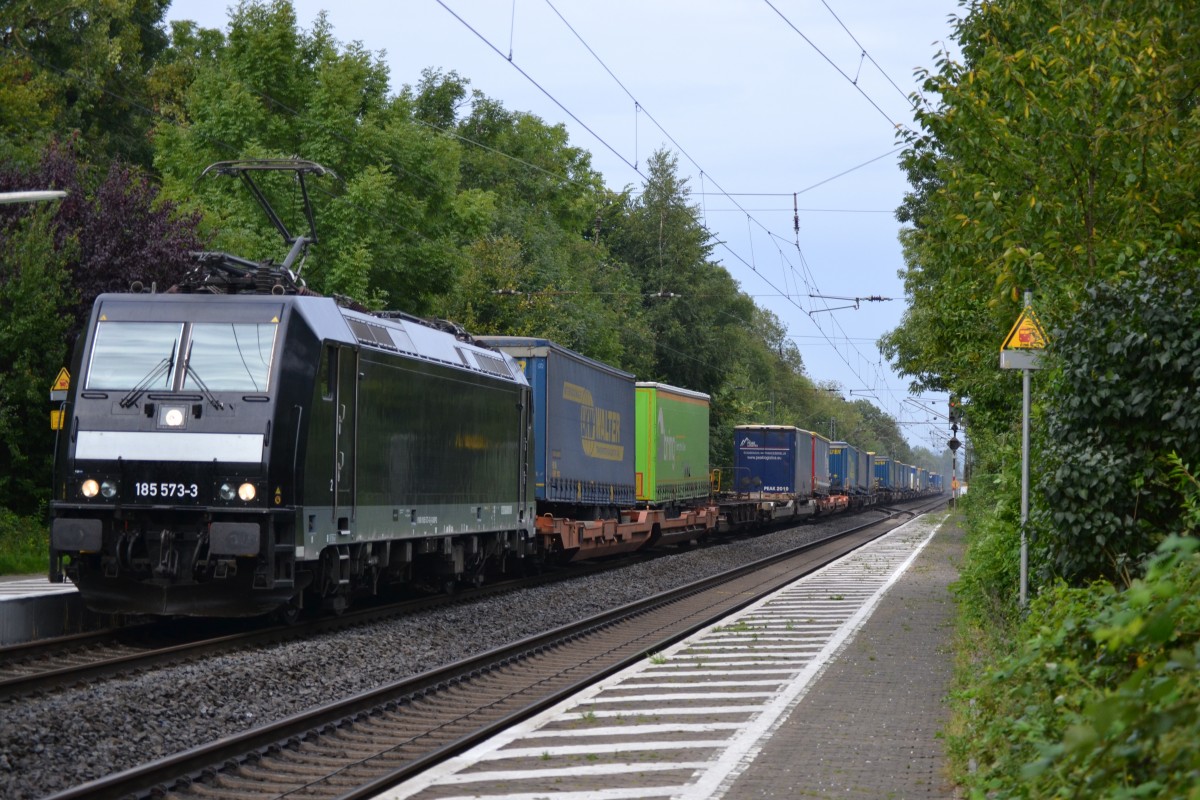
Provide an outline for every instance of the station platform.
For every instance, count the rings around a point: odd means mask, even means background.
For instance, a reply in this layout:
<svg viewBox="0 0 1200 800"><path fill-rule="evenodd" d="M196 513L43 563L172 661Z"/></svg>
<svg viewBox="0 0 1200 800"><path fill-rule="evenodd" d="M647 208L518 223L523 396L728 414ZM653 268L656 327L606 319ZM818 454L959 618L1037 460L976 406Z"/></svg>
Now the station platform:
<svg viewBox="0 0 1200 800"><path fill-rule="evenodd" d="M60 584L51 584L45 575L17 575L13 576L0 576L0 646L14 645L36 640L74 634L112 626L114 622L110 615L97 613L87 609L74 585L67 581Z"/></svg>
<svg viewBox="0 0 1200 800"><path fill-rule="evenodd" d="M938 733L949 719L944 701L952 675L954 602L947 586L955 579L964 541L954 516L946 512L920 517L712 627L633 666L427 772L380 795L387 800L625 800L653 798L749 800L753 798L956 798Z"/></svg>
<svg viewBox="0 0 1200 800"><path fill-rule="evenodd" d="M964 545L962 532L951 515L870 616L722 796L729 800L835 797L856 800L897 799L947 800L962 797L949 780L943 742L938 735L950 718L945 701L953 671L954 601L948 587L957 578Z"/></svg>

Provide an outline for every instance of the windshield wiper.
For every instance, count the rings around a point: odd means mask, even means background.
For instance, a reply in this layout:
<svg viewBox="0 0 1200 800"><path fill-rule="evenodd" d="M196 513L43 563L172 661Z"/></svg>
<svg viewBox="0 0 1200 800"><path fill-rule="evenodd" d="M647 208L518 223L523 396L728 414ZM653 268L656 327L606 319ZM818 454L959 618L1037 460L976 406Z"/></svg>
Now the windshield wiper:
<svg viewBox="0 0 1200 800"><path fill-rule="evenodd" d="M163 359L137 384L119 401L119 406L124 409L134 405L137 401L159 377L171 374L174 366L174 360L178 341L172 343L172 348L170 356Z"/></svg>
<svg viewBox="0 0 1200 800"><path fill-rule="evenodd" d="M204 396L212 405L217 410L222 410L224 406L222 402L218 400L200 377L194 368L190 365L190 356L194 342L190 342L184 364L185 373L193 379L202 392Z"/></svg>

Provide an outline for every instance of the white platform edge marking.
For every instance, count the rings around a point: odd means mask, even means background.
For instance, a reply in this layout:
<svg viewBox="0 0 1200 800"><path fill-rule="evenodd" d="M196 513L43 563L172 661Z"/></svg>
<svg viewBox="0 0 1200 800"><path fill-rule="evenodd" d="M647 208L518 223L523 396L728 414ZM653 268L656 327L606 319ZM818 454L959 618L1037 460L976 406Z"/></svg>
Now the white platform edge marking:
<svg viewBox="0 0 1200 800"><path fill-rule="evenodd" d="M907 570L944 524L944 519L929 533L851 617L841 625L826 645L808 665L799 670L786 689L753 720L745 724L715 761L709 762L697 782L684 787L660 787L653 789L629 789L555 793L556 800L614 800L624 798L668 796L682 800L714 800L726 793L734 781L755 759L770 736L783 722L839 652L850 643L890 588ZM432 786L459 783L453 776L465 768L502 757L495 752L539 729L547 722L565 716L573 709L587 706L588 701L646 667L644 661L623 670L459 755L377 796L377 800L404 800ZM728 623L721 622L697 633L659 654L666 657L693 644L695 640ZM897 537L910 526L928 522L923 516L902 525L866 547ZM773 594L741 610L740 615L750 614L790 588L786 586ZM493 795L498 800L520 800L527 796L522 793ZM595 717L617 716L628 712L596 711ZM836 565L831 565L800 580L807 580L821 575ZM531 794L528 798L547 797L543 792Z"/></svg>
<svg viewBox="0 0 1200 800"><path fill-rule="evenodd" d="M73 593L77 593L77 588L67 580L60 584L50 583L48 578L44 577L29 578L0 582L0 602L37 597Z"/></svg>
<svg viewBox="0 0 1200 800"><path fill-rule="evenodd" d="M886 593L906 572L919 555L945 524L944 518L919 544L904 562L896 568L888 578L830 641L828 645L764 713L736 737L736 741L718 758L718 766L703 773L699 781L678 797L682 800L716 800L724 795L739 776L750 766L772 734L784 723L811 687L843 648L851 643ZM909 523L896 529L889 537L907 527ZM914 522L925 519L919 516Z"/></svg>

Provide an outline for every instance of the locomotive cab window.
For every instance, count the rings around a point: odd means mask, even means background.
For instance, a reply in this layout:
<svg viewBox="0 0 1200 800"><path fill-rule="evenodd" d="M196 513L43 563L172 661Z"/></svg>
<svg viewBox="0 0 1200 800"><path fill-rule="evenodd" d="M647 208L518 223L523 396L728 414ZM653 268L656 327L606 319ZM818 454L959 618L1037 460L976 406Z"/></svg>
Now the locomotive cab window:
<svg viewBox="0 0 1200 800"><path fill-rule="evenodd" d="M278 324L247 322L163 322L106 320L98 323L85 388L99 390L131 390L136 388L144 391L196 390L254 392L267 392Z"/></svg>
<svg viewBox="0 0 1200 800"><path fill-rule="evenodd" d="M147 390L171 389L175 361L179 359L178 346L184 324L176 322L147 322L105 321L98 324L88 375L86 388L98 390L128 390L145 382Z"/></svg>
<svg viewBox="0 0 1200 800"><path fill-rule="evenodd" d="M188 357L182 384L184 390L198 390L203 385L214 391L267 392L269 376L277 325L273 323L195 323L191 329Z"/></svg>

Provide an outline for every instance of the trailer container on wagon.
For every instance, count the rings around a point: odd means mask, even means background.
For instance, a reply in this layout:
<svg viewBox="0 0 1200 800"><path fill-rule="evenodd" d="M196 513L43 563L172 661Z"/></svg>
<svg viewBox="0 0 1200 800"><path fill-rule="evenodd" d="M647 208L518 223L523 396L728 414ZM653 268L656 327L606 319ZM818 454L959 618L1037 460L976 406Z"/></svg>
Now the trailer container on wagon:
<svg viewBox="0 0 1200 800"><path fill-rule="evenodd" d="M710 494L709 465L709 395L654 382L638 382L636 386L635 411L636 444L635 453L635 487L638 502L650 505L674 504L706 497Z"/></svg>
<svg viewBox="0 0 1200 800"><path fill-rule="evenodd" d="M589 358L546 339L519 337L478 337L477 341L508 354L521 366L533 390L535 458L535 492L538 502L583 507L629 508L635 504L634 476L635 472L634 422L635 376Z"/></svg>

